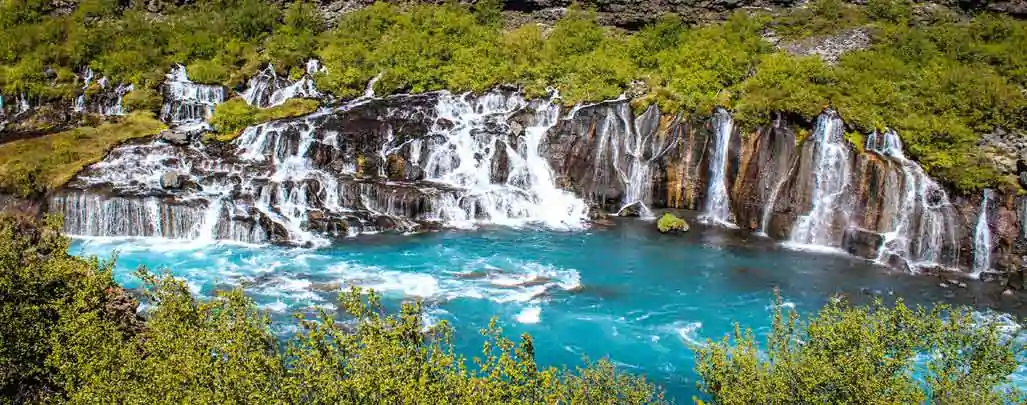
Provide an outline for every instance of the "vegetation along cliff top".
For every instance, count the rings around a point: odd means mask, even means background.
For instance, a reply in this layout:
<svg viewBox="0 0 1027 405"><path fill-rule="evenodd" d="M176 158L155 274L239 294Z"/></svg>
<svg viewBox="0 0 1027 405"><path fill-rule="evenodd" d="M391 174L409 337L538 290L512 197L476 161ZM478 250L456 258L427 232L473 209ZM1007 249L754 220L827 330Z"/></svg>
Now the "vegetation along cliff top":
<svg viewBox="0 0 1027 405"><path fill-rule="evenodd" d="M828 105L840 112L854 133L889 127L898 130L912 155L934 176L963 191L1016 184L979 145L982 135L1000 130L1016 134L1024 127L1027 75L1027 24L1009 15L898 0L872 0L861 6L834 0L817 0L799 7L716 10L723 21L695 25L696 16L665 13L635 31L600 25L595 13L573 6L540 23L516 19L497 0L441 5L377 3L339 16L304 1L273 4L258 0L220 0L161 6L157 13L141 3L85 0L72 7L57 8L51 1L3 0L0 8L0 92L9 100L24 95L35 104L69 102L83 91L78 74L87 66L115 81L134 84L136 93L153 94L173 63L185 63L193 81L222 84L236 90L268 62L285 74L299 75L307 58L319 58L327 69L316 76L317 87L342 99L360 95L371 78L382 75L375 88L377 94L441 90L480 92L499 85L514 85L530 96L546 97L555 88L565 104L630 96L639 107L657 102L663 110L705 114L718 105L734 110L737 119L752 128L779 112L810 119ZM848 51L826 57L802 43L840 35ZM849 40L847 33L867 38Z"/></svg>

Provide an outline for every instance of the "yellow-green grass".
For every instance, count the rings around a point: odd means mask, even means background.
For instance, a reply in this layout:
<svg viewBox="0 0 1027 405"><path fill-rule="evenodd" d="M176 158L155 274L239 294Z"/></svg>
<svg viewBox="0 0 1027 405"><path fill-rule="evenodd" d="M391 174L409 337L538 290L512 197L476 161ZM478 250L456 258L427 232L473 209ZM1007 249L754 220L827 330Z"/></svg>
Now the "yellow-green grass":
<svg viewBox="0 0 1027 405"><path fill-rule="evenodd" d="M19 140L0 145L0 190L22 196L29 196L39 193L44 193L62 186L85 167L103 159L112 148L128 140L156 135L166 127L151 114L147 113L135 113L95 127L83 127L35 138Z"/></svg>
<svg viewBox="0 0 1027 405"><path fill-rule="evenodd" d="M304 99L291 99L281 105L265 109L260 109L249 105L242 98L233 98L217 106L210 120L216 131L209 139L221 142L230 142L239 136L246 127L265 122L309 114L317 109L319 105L318 100Z"/></svg>

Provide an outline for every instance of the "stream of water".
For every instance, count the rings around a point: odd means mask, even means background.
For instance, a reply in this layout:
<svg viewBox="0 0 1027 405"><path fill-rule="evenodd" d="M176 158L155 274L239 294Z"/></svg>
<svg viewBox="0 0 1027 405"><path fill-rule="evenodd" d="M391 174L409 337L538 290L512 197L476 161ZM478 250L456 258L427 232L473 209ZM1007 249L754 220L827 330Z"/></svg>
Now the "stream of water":
<svg viewBox="0 0 1027 405"><path fill-rule="evenodd" d="M816 310L835 294L842 294L859 303L881 296L888 300L900 296L913 303L945 302L974 305L1013 314L1027 313L1019 303L1002 299L995 284L973 283L967 289L943 288L935 277L906 275L852 257L787 250L767 239L733 230L696 224L690 233L680 236L660 235L649 221L622 219L613 227L568 231L497 227L435 232L419 235L370 235L315 249L143 239L108 238L76 239L71 249L74 254L107 257L117 251L116 281L131 289L140 285L132 273L140 265L166 270L186 280L194 293L209 297L214 290L242 286L276 321L276 329L284 335L292 330L291 312L315 313L318 308L332 308L336 290L351 284L378 289L392 305L416 296L426 301L428 321L447 319L455 325L458 349L469 357L479 353L481 341L477 331L497 315L511 337L526 332L533 334L540 363L574 366L585 356L595 359L606 356L627 371L643 374L665 387L672 399L686 404L697 391L692 347L731 332L735 321L762 334L769 330L774 288L779 288L786 304L804 312Z"/></svg>

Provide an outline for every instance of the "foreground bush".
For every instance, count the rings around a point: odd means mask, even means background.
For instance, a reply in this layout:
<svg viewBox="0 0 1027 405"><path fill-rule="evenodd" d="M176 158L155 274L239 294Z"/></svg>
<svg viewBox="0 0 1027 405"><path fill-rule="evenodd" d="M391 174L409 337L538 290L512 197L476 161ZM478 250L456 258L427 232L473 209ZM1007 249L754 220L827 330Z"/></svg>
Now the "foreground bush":
<svg viewBox="0 0 1027 405"><path fill-rule="evenodd" d="M153 305L144 322L135 316L135 305L113 281L109 264L80 259L67 255L68 241L59 234L56 221L42 228L30 220L0 216L0 343L0 402L145 403L227 403L468 404L535 403L626 404L663 402L659 391L643 379L621 373L604 360L574 371L538 367L531 338L525 334L518 343L507 339L494 323L484 330L485 342L482 357L470 362L453 352L451 328L445 323L429 328L423 322L420 304L406 302L398 313L385 312L376 294L355 289L339 295L339 317L323 314L313 319L298 319L299 331L284 342L269 329L270 321L241 291L224 292L208 302L194 299L182 281L140 272L147 286L146 299Z"/></svg>
<svg viewBox="0 0 1027 405"><path fill-rule="evenodd" d="M1023 403L1027 397L1008 387L1008 376L1016 370L1023 347L1018 333L1004 332L996 321L979 319L968 309L953 309L944 306L910 309L900 301L892 308L879 303L868 307L853 307L841 301L833 301L806 322L801 322L794 311L784 312L779 300L775 310L772 330L764 347L759 347L752 331L736 328L734 335L698 348L696 370L701 378L700 388L717 404L978 404Z"/></svg>

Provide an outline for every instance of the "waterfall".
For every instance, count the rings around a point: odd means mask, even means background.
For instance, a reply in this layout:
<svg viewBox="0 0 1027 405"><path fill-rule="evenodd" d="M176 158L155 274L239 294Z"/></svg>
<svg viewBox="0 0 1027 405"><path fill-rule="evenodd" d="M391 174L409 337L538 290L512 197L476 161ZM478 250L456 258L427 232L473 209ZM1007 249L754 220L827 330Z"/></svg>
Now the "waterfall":
<svg viewBox="0 0 1027 405"><path fill-rule="evenodd" d="M978 276L983 272L990 270L991 263L990 259L991 251L991 236L988 221L988 204L993 196L993 191L989 189L984 190L982 200L974 233L973 248L973 274Z"/></svg>
<svg viewBox="0 0 1027 405"><path fill-rule="evenodd" d="M31 107L29 102L27 98L23 92L18 99L17 109L15 111L15 115L23 114L30 111Z"/></svg>
<svg viewBox="0 0 1027 405"><path fill-rule="evenodd" d="M467 94L458 96L443 93L436 105L434 113L436 119L427 137L438 141L431 142L423 163L427 180L449 185L463 191L461 199L445 202L439 211L440 219L451 224L466 224L479 221L515 226L527 223L540 223L548 227L562 229L582 228L587 215L587 205L572 194L556 187L553 172L546 159L541 156L542 142L548 130L556 123L559 116L559 105L555 103L529 103L519 96L494 92L475 98ZM513 113L526 109L533 112L525 126L522 140L513 139L508 119ZM507 167L509 174L493 181L496 174L492 168L494 164Z"/></svg>
<svg viewBox="0 0 1027 405"><path fill-rule="evenodd" d="M93 80L94 73L92 69L86 66L83 76L84 82L82 89L83 94L79 95L76 99L74 107L74 111L78 113L84 112L86 108L86 93Z"/></svg>
<svg viewBox="0 0 1027 405"><path fill-rule="evenodd" d="M160 118L167 123L175 125L185 125L191 127L206 127L205 120L213 113L214 107L224 101L225 93L224 88L218 85L209 85L193 83L188 77L185 66L176 65L167 76L163 86L164 100Z"/></svg>
<svg viewBox="0 0 1027 405"><path fill-rule="evenodd" d="M791 232L789 243L793 245L820 248L835 248L841 245L841 233L837 230L847 228L849 207L848 196L853 191L850 184L851 172L849 158L850 152L845 140L842 120L833 111L829 110L818 116L815 132L811 135L814 149L813 168L814 183L811 197L812 205L810 212L800 217Z"/></svg>
<svg viewBox="0 0 1027 405"><path fill-rule="evenodd" d="M734 227L731 217L730 197L727 188L727 180L726 175L729 149L733 130L733 117L725 110L718 107L713 120L715 137L714 142L714 151L709 158L709 176L704 211L700 219L707 223L719 224Z"/></svg>
<svg viewBox="0 0 1027 405"><path fill-rule="evenodd" d="M323 96L316 88L312 76L324 70L317 59L311 59L305 65L305 74L299 80L292 82L286 78L279 78L274 68L270 64L256 76L250 79L247 89L241 95L248 104L261 108L267 108L281 105L293 98L319 98Z"/></svg>
<svg viewBox="0 0 1027 405"><path fill-rule="evenodd" d="M580 105L571 110L564 119L571 119L580 111L587 108L602 112L595 130L596 142L592 179L593 183L619 187L623 192L620 199L620 206L616 214L623 215L635 209L640 216L649 218L653 216L649 208L652 188L652 165L672 148L676 145L677 138L664 137L659 134L660 114L659 109L653 104L642 115L636 118L632 116L630 104L622 100L615 100L592 105Z"/></svg>
<svg viewBox="0 0 1027 405"><path fill-rule="evenodd" d="M910 270L928 266L955 267L957 263L958 245L955 236L955 216L954 209L943 188L927 175L919 165L905 157L901 140L896 132L889 130L881 134L875 131L868 135L865 149L898 163L901 177L896 184L888 184L884 194L900 196L889 226L886 226L876 262L887 265L892 257L901 258Z"/></svg>
<svg viewBox="0 0 1027 405"><path fill-rule="evenodd" d="M390 229L406 231L434 223L458 227L481 224L538 225L559 229L584 228L588 210L584 201L557 186L556 176L545 155L549 130L559 121L560 105L548 101L530 102L515 94L492 92L481 96L457 95L441 92L414 96L364 97L302 117L269 122L246 128L229 149L209 148L201 145L177 146L155 140L122 145L111 152L106 159L83 170L60 195L51 196L51 209L73 219L64 225L68 234L94 236L145 236L210 241L227 239L258 243L270 241L312 245L328 243L328 236L344 236ZM398 160L407 169L392 173L384 167Z"/></svg>

